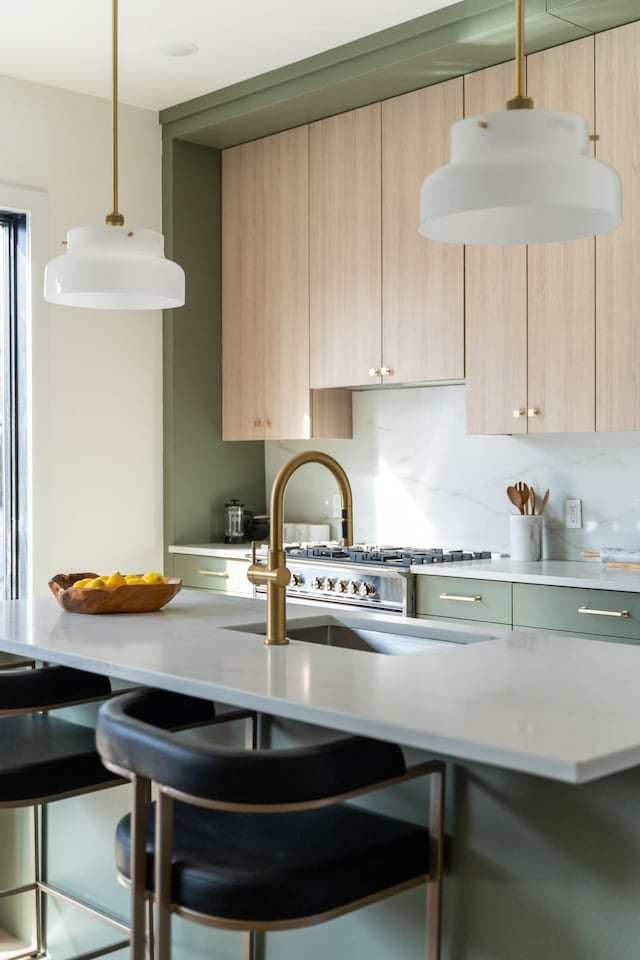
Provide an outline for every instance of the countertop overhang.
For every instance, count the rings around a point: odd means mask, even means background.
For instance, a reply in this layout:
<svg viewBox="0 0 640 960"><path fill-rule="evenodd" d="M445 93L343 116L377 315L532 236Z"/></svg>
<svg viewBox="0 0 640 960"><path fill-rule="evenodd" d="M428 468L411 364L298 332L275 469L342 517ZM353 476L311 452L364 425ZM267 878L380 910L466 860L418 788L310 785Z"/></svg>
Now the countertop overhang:
<svg viewBox="0 0 640 960"><path fill-rule="evenodd" d="M63 612L51 597L0 603L0 650L79 667L132 682L155 686L356 734L372 736L462 760L475 761L572 783L584 783L640 764L640 648L591 640L498 630L476 630L478 638L490 635L490 640L405 655L388 656L294 641L283 647L266 647L261 636L228 627L264 623L265 607L261 601L215 596L208 591L184 590L164 610L148 614L76 615ZM468 634L469 627L374 614L354 615L339 613L341 622L391 622L403 633ZM289 605L289 622L330 616L333 612Z"/></svg>

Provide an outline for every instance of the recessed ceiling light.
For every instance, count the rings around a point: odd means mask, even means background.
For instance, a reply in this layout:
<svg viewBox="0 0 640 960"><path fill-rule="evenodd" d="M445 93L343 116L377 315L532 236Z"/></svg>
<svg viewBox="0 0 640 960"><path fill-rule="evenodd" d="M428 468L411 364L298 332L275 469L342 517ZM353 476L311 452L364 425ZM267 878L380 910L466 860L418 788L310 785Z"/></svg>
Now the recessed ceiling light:
<svg viewBox="0 0 640 960"><path fill-rule="evenodd" d="M190 56L196 53L199 49L197 45L189 41L183 41L173 40L159 44L157 47L158 52L164 55L174 57Z"/></svg>

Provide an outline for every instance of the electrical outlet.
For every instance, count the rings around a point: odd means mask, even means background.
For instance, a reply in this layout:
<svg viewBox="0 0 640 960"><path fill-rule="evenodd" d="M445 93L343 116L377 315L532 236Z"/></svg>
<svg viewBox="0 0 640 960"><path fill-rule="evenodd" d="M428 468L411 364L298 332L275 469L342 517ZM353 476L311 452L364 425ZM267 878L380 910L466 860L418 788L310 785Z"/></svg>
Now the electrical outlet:
<svg viewBox="0 0 640 960"><path fill-rule="evenodd" d="M340 493L336 494L333 494L332 509L332 517L337 519L341 518L341 514L342 506Z"/></svg>
<svg viewBox="0 0 640 960"><path fill-rule="evenodd" d="M580 499L571 499L567 498L565 501L565 527L568 529L577 529L582 528L582 505Z"/></svg>

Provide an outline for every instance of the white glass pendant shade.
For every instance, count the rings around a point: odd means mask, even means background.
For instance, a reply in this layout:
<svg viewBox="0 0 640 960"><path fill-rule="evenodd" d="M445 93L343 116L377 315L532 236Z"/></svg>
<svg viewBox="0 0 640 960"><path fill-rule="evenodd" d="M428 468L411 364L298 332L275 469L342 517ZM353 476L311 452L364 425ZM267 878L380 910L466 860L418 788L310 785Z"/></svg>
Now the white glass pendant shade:
<svg viewBox="0 0 640 960"><path fill-rule="evenodd" d="M45 300L56 304L88 308L123 310L169 309L181 306L185 301L185 279L182 267L164 257L164 240L162 234L152 230L119 226L102 225L76 228L68 231L67 251L49 262L45 271Z"/></svg>
<svg viewBox="0 0 640 960"><path fill-rule="evenodd" d="M612 167L590 156L587 121L568 113L518 108L461 120L451 128L451 163L428 176L422 184L420 196L420 233L429 238L449 242L472 244L516 244L560 241L599 234L620 224L622 219L622 193L620 177Z"/></svg>

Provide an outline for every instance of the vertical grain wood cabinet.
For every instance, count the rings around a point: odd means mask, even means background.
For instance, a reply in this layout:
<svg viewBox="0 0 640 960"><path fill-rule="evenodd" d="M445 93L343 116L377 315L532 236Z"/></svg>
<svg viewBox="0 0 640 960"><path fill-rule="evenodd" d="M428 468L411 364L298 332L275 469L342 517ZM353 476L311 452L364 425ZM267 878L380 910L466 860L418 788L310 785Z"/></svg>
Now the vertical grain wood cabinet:
<svg viewBox="0 0 640 960"><path fill-rule="evenodd" d="M467 432L473 434L506 433L527 433L527 267L525 246L469 246L465 247L466 351L466 416ZM508 63L476 72L464 78L465 90L465 115L470 116L504 109L506 101L513 94L514 74L512 64Z"/></svg>
<svg viewBox="0 0 640 960"><path fill-rule="evenodd" d="M351 396L345 392L314 393L309 387L309 220L308 127L304 126L225 150L222 159L222 300L223 440L270 439L306 439L312 437L351 437Z"/></svg>
<svg viewBox="0 0 640 960"><path fill-rule="evenodd" d="M424 238L418 233L420 188L424 177L449 161L449 128L463 117L463 80L455 79L382 102L382 350L380 367L388 372L383 378L384 382L398 383L453 380L464 378L464 251L462 246L436 242Z"/></svg>
<svg viewBox="0 0 640 960"><path fill-rule="evenodd" d="M480 434L591 431L595 430L595 315L594 238L550 244L466 248L466 340L467 432ZM527 57L528 90L537 108L571 112L586 117L594 129L594 38L586 38ZM514 88L513 64L504 64L465 77L465 111L467 116L503 109Z"/></svg>
<svg viewBox="0 0 640 960"><path fill-rule="evenodd" d="M427 174L448 160L448 128L462 117L462 79L457 79L321 121L310 127L311 387L365 386L383 383L408 383L462 379L464 375L464 286L462 249L429 241L418 234L418 201L421 182Z"/></svg>
<svg viewBox="0 0 640 960"><path fill-rule="evenodd" d="M313 388L360 386L380 381L381 333L381 151L380 104L375 104L310 124L310 381Z"/></svg>
<svg viewBox="0 0 640 960"><path fill-rule="evenodd" d="M638 318L640 307L640 128L637 117L640 100L640 22L596 35L596 129L599 139L595 145L598 158L613 165L622 177L623 207L623 224L616 229L596 238L596 430L640 430L640 325Z"/></svg>

